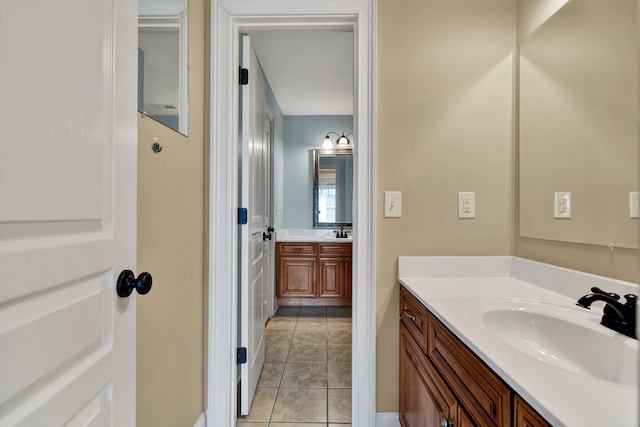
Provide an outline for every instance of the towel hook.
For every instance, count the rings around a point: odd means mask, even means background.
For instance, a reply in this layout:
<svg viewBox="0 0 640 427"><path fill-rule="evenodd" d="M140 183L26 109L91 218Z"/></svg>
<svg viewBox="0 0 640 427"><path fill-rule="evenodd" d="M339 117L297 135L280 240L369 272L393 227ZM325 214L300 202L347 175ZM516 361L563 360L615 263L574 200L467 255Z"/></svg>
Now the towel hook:
<svg viewBox="0 0 640 427"><path fill-rule="evenodd" d="M152 147L152 151L155 153L159 153L162 151L163 147L157 142L159 140L155 137L153 137L154 144L153 142Z"/></svg>

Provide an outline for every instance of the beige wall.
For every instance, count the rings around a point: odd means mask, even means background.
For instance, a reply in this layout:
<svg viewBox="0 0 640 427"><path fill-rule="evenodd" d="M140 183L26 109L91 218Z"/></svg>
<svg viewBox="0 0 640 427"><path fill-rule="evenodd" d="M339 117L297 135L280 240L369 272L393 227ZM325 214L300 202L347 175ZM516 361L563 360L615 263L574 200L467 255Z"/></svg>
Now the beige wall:
<svg viewBox="0 0 640 427"><path fill-rule="evenodd" d="M377 270L377 412L398 411L398 308L397 257L401 255L508 255L512 254L627 280L637 280L637 251L618 250L516 237L516 173L513 57L517 40L515 0L378 0L377 115L378 149ZM138 299L138 426L192 426L203 409L204 370L203 318L203 169L204 151L203 94L208 91L204 77L206 49L204 0L190 0L190 137L185 138L149 119L139 119L139 205L138 271L152 271L155 283L151 294ZM389 220L382 217L383 191L402 190L403 218ZM476 191L477 218L457 220L457 191ZM518 12L527 23L521 34L531 31L537 18L523 9ZM164 148L161 154L151 153L150 146L155 135ZM546 0L547 5L562 0ZM518 0L528 4L535 0Z"/></svg>
<svg viewBox="0 0 640 427"><path fill-rule="evenodd" d="M185 137L151 119L138 115L138 271L150 271L153 276L153 288L149 294L138 298L137 320L137 427L158 427L193 426L204 409L204 360L203 329L204 325L203 248L203 199L204 107L205 25L204 0L189 0L189 62L191 67L189 81L189 136ZM157 155L151 151L154 136L164 149Z"/></svg>
<svg viewBox="0 0 640 427"><path fill-rule="evenodd" d="M515 45L515 1L509 0L378 0L377 69L378 195L377 222L377 411L398 411L398 305L397 257L403 255L512 255L514 215L513 60ZM402 191L402 217L398 219L382 218L383 193L386 189ZM476 219L457 219L457 195L458 191L474 191L476 195Z"/></svg>

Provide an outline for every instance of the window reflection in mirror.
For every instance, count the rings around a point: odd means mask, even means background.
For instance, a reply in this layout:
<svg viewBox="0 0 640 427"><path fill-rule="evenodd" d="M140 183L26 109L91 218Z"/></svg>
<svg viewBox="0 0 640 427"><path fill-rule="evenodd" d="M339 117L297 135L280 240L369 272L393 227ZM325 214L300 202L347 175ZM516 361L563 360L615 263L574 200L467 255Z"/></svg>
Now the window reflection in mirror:
<svg viewBox="0 0 640 427"><path fill-rule="evenodd" d="M336 187L337 169L334 167L332 168L322 164L322 157L318 173L318 221L326 223L336 223Z"/></svg>
<svg viewBox="0 0 640 427"><path fill-rule="evenodd" d="M319 227L352 226L353 195L353 158L351 150L331 149L313 149L313 156L313 227Z"/></svg>
<svg viewBox="0 0 640 427"><path fill-rule="evenodd" d="M139 0L138 65L138 110L153 119L185 135L188 133L188 0Z"/></svg>

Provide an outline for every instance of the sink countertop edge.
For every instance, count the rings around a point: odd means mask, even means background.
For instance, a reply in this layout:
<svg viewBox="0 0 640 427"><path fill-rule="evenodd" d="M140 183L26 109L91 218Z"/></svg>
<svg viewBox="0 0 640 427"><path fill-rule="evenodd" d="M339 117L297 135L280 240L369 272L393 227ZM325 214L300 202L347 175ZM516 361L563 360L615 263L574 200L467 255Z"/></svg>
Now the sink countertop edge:
<svg viewBox="0 0 640 427"><path fill-rule="evenodd" d="M278 238L277 237L276 242L285 242L296 243L294 242L303 243L305 242L310 243L325 243L329 242L334 243L352 243L353 239L352 237L345 238L341 238L321 236L288 236L284 237Z"/></svg>

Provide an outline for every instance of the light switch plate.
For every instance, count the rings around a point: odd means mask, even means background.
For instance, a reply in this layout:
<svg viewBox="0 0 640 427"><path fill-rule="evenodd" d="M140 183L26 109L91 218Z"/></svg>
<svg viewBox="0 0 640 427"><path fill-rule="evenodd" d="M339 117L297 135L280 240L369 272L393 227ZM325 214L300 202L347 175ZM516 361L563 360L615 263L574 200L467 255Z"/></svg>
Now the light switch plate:
<svg viewBox="0 0 640 427"><path fill-rule="evenodd" d="M390 218L397 217L401 217L401 192L397 191L384 191L384 217Z"/></svg>
<svg viewBox="0 0 640 427"><path fill-rule="evenodd" d="M636 219L640 217L640 192L630 192L629 194L630 212L630 218Z"/></svg>
<svg viewBox="0 0 640 427"><path fill-rule="evenodd" d="M571 219L571 192L554 192L554 218L559 219Z"/></svg>

